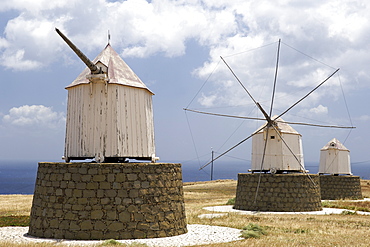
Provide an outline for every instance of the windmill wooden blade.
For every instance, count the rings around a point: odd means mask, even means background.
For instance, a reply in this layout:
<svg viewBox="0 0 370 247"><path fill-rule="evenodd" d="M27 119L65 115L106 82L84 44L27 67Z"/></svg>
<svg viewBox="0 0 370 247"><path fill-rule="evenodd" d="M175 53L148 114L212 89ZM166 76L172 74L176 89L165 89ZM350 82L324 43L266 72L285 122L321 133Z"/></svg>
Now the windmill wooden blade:
<svg viewBox="0 0 370 247"><path fill-rule="evenodd" d="M278 130L275 126L272 126L275 130L277 134L278 134L280 138L288 149L291 154L292 154L299 164L303 171L305 171L305 169L303 165L302 164L299 159L289 146L286 142L285 140Z"/></svg>
<svg viewBox="0 0 370 247"><path fill-rule="evenodd" d="M315 189L317 190L318 188L318 186L311 177L306 171L299 159L289 146L283 137L278 130L275 125L272 125L272 126L277 134L278 134L280 138L283 142L284 144L297 161L302 169L303 173L304 173L307 175ZM260 172L258 183L255 194L254 199L254 205L257 201L258 193L259 193L259 189L261 181L261 174ZM266 149L267 142L268 138L266 138L265 145L264 153L263 157L264 157ZM262 172L263 166L263 161L262 159L261 170ZM268 128L266 131L268 132Z"/></svg>
<svg viewBox="0 0 370 247"><path fill-rule="evenodd" d="M271 119L270 117L262 107L253 97L251 94L243 84L231 68L221 56L221 58L222 60L229 69L234 76L238 82L247 93L249 96L260 110L262 112L269 124L271 124Z"/></svg>
<svg viewBox="0 0 370 247"><path fill-rule="evenodd" d="M260 170L260 175L258 180L258 184L256 190L254 200L254 204L256 203L258 195L258 193L261 181L261 175L263 168L265 157L267 146L268 138L265 139L265 140L263 152L261 163ZM267 127L266 130L266 136L268 136L269 127Z"/></svg>
<svg viewBox="0 0 370 247"><path fill-rule="evenodd" d="M325 83L327 81L335 74L339 71L339 68L335 71L328 77L322 82L313 89L303 97L291 106L277 117L278 118L282 116L298 104L306 98L312 93Z"/></svg>
<svg viewBox="0 0 370 247"><path fill-rule="evenodd" d="M272 124L272 121L270 117L267 113L257 101L257 106L265 117L266 121L267 119L268 125L270 125Z"/></svg>
<svg viewBox="0 0 370 247"><path fill-rule="evenodd" d="M225 64L231 72L237 81L242 87L263 115L265 119L255 117L239 116L224 114L215 113L196 110L188 109L184 108L184 110L202 114L225 117L244 119L261 120L267 121L268 122L255 132L235 145L206 164L202 166L199 170L201 170L208 165L232 150L241 144L249 139L264 128L267 128L267 134L269 128L273 127L277 133L281 136L277 129L277 125L280 121L279 118L290 110L306 98L325 83L327 81L339 71L339 69L336 70L324 80L304 96L292 105L278 116L272 119L272 114L274 106L275 96L277 81L279 64L281 40L279 40L277 52L276 63L273 88L271 99L271 103L269 113L267 113L261 105L255 100L251 94L238 77L233 70L223 58L224 57L220 57ZM299 122L289 122L281 121L288 124L292 124L310 126L319 127L334 128L338 128L351 129L356 127L351 126L349 127L345 126L333 125L315 124ZM263 169L264 164L264 156L266 155L268 143L268 139L266 139L264 145L263 153L261 161L261 169ZM299 164L296 168L301 167L304 171L304 168L296 156L292 151L286 142L282 139L287 147L294 156L294 158L298 160Z"/></svg>
<svg viewBox="0 0 370 247"><path fill-rule="evenodd" d="M183 110L192 112L201 114L217 116L226 117L235 118L246 119L257 120L261 120L265 121L267 119L262 118L250 117L239 116L233 115L223 114L207 112L201 111L185 108L183 108Z"/></svg>
<svg viewBox="0 0 370 247"><path fill-rule="evenodd" d="M97 66L91 61L66 37L59 29L55 28L56 31L67 44L76 54L86 65L90 70L92 74L97 74L101 72Z"/></svg>
<svg viewBox="0 0 370 247"><path fill-rule="evenodd" d="M347 126L331 125L327 125L313 124L309 123L295 122L291 122L285 121L285 123L299 125L311 126L316 127L332 128L349 129L353 129L357 127L351 126ZM279 122L278 120L277 122Z"/></svg>
<svg viewBox="0 0 370 247"><path fill-rule="evenodd" d="M269 115L271 119L273 107L274 102L274 98L276 89L277 78L279 62L280 52L280 47L281 41L279 38L278 46L277 55L275 71L274 79L274 83L273 87L271 103L270 109L270 113Z"/></svg>
<svg viewBox="0 0 370 247"><path fill-rule="evenodd" d="M222 57L221 55L220 57L225 64L231 72L238 82L247 93L249 96L253 101L257 106L257 102L250 93L240 80L237 76L232 69Z"/></svg>
<svg viewBox="0 0 370 247"><path fill-rule="evenodd" d="M296 155L289 146L286 142L285 140L279 132L275 126L273 126L273 127L283 142L286 147L287 147L289 151L294 157L297 161L302 169L303 173L306 173L308 176L310 180L317 189L317 185L316 184L309 175L306 171L304 167L297 156Z"/></svg>
<svg viewBox="0 0 370 247"><path fill-rule="evenodd" d="M260 128L249 136L238 143L221 154L217 156L217 157L213 159L209 162L204 165L200 168L198 169L201 170L203 169L214 161L218 159L229 152L243 143L252 137L258 132L266 127L267 126L264 126Z"/></svg>
<svg viewBox="0 0 370 247"><path fill-rule="evenodd" d="M201 114L217 116L224 117L235 118L242 119L259 120L266 121L266 119L262 118L253 117L241 116L232 115L215 113L209 112L201 111L185 108L183 109L186 111L188 111ZM309 123L297 122L291 122L285 121L285 123L298 125L311 126L315 127L332 128L348 129L352 129L357 128L353 126L349 126L331 125L313 124ZM278 120L273 120L271 121L280 122L279 120Z"/></svg>
<svg viewBox="0 0 370 247"><path fill-rule="evenodd" d="M267 146L268 140L268 138L266 138L265 141L263 151L261 163L260 170L260 172L262 172L265 158ZM268 136L269 131L269 127L267 127L266 130L266 136Z"/></svg>

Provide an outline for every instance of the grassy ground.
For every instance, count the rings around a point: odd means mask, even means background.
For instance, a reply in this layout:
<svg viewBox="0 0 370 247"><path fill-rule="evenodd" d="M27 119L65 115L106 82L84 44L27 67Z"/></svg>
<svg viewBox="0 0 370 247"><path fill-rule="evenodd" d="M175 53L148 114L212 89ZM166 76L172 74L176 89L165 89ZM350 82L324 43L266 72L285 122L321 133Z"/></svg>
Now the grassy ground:
<svg viewBox="0 0 370 247"><path fill-rule="evenodd" d="M0 195L0 217L7 216L16 216L29 215L32 204L32 195Z"/></svg>
<svg viewBox="0 0 370 247"><path fill-rule="evenodd" d="M236 181L220 181L215 183L210 183L186 184L184 187L187 210L187 217L190 224L204 224L226 226L240 229L251 223L256 224L265 228L268 234L264 235L259 238L249 238L245 240L231 243L208 245L207 246L294 246L369 246L368 239L370 232L370 216L352 215L351 214L341 215L265 215L243 216L231 213L224 217L211 219L199 219L197 215L211 212L201 209L205 206L226 204L227 200L235 196ZM370 211L370 203L338 201L337 203L331 202L332 206L345 207L360 207ZM362 181L363 195L370 198L370 181Z"/></svg>
<svg viewBox="0 0 370 247"><path fill-rule="evenodd" d="M236 181L231 180L209 182L187 183L184 184L184 193L185 199L187 220L189 224L202 224L224 226L241 229L250 224L257 225L264 229L267 233L259 238L249 238L244 240L231 243L204 245L209 247L240 246L333 246L369 246L368 239L370 235L370 216L363 216L355 214L329 215L263 215L244 216L232 213L226 215L220 218L206 219L200 219L198 215L212 213L203 209L206 206L225 205L229 199L235 197ZM14 216L29 216L32 198L32 195L0 195L0 219L5 217ZM344 201L330 202L330 206L350 209L370 211L370 202L352 202ZM361 181L363 196L370 197L370 181L366 180ZM15 246L25 246L11 243L0 243L0 246L14 247ZM43 246L50 246L46 244L38 245L31 244L26 247Z"/></svg>

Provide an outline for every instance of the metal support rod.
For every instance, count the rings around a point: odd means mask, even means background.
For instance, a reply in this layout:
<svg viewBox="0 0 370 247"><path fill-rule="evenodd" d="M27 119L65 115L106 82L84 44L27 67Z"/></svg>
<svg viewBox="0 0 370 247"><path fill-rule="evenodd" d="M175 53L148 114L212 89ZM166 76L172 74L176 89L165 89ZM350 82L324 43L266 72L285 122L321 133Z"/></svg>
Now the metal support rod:
<svg viewBox="0 0 370 247"><path fill-rule="evenodd" d="M213 173L214 159L214 152L212 148L211 147L212 152L211 150L211 159L212 157L211 166L211 175L210 179L212 182L213 178Z"/></svg>
<svg viewBox="0 0 370 247"><path fill-rule="evenodd" d="M212 162L218 159L224 155L240 145L249 139L256 134L261 130L265 128L265 126L264 126L260 128L249 136L238 143L236 144L232 147L227 150L219 155L211 161L207 163L198 169L200 170L204 169L207 166Z"/></svg>

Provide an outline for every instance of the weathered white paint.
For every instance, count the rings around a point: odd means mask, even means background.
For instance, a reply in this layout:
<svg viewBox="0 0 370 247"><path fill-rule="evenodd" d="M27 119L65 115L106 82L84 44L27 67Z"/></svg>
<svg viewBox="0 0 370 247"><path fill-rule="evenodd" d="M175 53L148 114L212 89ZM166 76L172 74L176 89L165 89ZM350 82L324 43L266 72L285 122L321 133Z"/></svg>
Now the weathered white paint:
<svg viewBox="0 0 370 247"><path fill-rule="evenodd" d="M352 175L351 171L350 160L350 152L340 141L334 138L324 146L320 151L320 157L319 174L343 174Z"/></svg>
<svg viewBox="0 0 370 247"><path fill-rule="evenodd" d="M270 170L283 171L301 171L305 170L303 157L301 135L289 125L280 118L276 121L279 134L278 134L273 127L265 128L255 134L252 138L252 164L251 171L259 171L261 170L266 171ZM264 152L266 138L268 138L266 146L265 155ZM295 153L295 156L291 153Z"/></svg>
<svg viewBox="0 0 370 247"><path fill-rule="evenodd" d="M94 158L98 161L103 161L106 157L140 158L152 159L155 155L154 130L152 103L152 93L110 46L108 45L105 49L94 61L97 66L108 73L104 74L91 75L88 69L83 71L80 75L72 84L67 87L68 91L68 103L65 148L65 155L66 160L71 159Z"/></svg>
<svg viewBox="0 0 370 247"><path fill-rule="evenodd" d="M138 88L143 88L150 91L144 83L140 79L132 70L121 58L114 50L109 44L105 48L92 62L98 66L98 67L102 67L103 72L107 72L109 79L109 83L114 83L122 85L130 86ZM77 85L89 84L90 82L88 78L91 74L90 69L86 67L81 73L71 84L67 86L67 89Z"/></svg>

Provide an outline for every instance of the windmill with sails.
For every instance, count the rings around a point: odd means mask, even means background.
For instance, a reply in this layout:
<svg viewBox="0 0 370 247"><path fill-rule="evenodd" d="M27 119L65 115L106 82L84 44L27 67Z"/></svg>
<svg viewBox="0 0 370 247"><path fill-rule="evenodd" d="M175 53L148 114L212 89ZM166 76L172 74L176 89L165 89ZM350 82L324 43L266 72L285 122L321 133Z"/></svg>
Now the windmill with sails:
<svg viewBox="0 0 370 247"><path fill-rule="evenodd" d="M305 176L304 181L307 177L315 192L315 199L317 206L307 208L302 206L307 202L303 200L302 203L297 203L298 206L285 205L281 211L312 211L311 209L317 210L321 205L319 207L320 195L318 185L318 179L313 179L314 175L308 174L304 166L301 136L297 131L293 129L290 125L300 125L329 128L351 129L356 127L351 126L329 125L314 124L301 122L288 121L284 121L282 117L323 85L339 71L339 68L335 70L316 86L284 111L278 115L273 115L277 82L279 63L281 41L279 39L278 44L273 86L269 112L268 112L253 96L222 56L221 59L230 71L242 88L262 114L264 118L214 113L185 108L185 111L217 116L243 119L260 120L266 121L263 125L251 134L204 165L199 169L202 169L248 140L252 138L252 166L250 171L260 173L250 179L257 179L257 187L248 191L255 195L251 207L243 205L238 209L251 209L273 211L277 208L274 200L267 201L258 206L258 193L263 193L260 187L263 182L261 174L270 175L278 174L287 175L295 173L300 173ZM239 173L238 185L238 189L249 183L250 178L246 181L242 182ZM273 185L276 181L267 178ZM284 178L279 178L278 182L284 182ZM250 200L250 195L245 198ZM271 188L265 188L266 191ZM311 190L306 193L312 193ZM237 202L238 200L238 191L237 193ZM293 196L290 194L285 196Z"/></svg>

